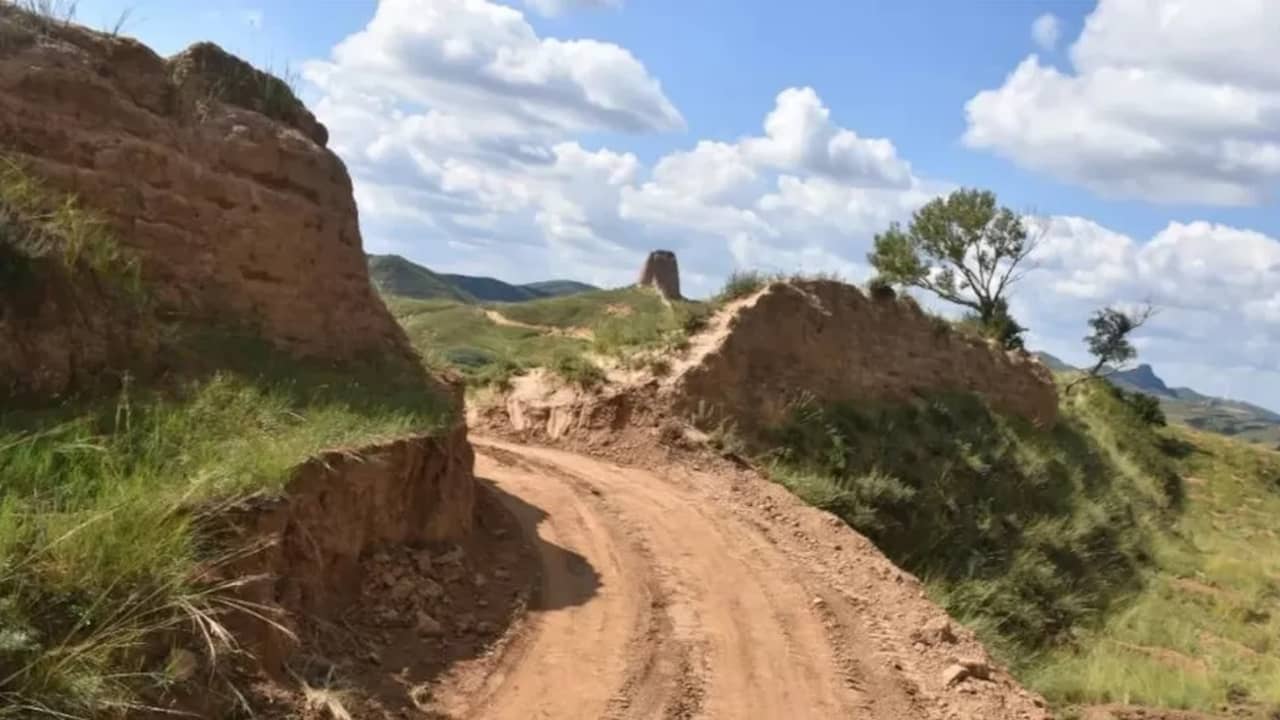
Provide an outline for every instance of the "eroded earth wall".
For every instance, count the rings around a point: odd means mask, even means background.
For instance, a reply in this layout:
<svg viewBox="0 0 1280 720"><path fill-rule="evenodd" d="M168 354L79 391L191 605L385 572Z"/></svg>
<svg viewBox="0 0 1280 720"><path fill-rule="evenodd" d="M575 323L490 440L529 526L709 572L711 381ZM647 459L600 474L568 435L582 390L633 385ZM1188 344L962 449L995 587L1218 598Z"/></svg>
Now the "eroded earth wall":
<svg viewBox="0 0 1280 720"><path fill-rule="evenodd" d="M738 310L723 340L678 380L676 395L685 412L720 413L749 433L782 423L793 404L807 396L819 402L871 400L899 401L936 392L957 391L978 393L997 411L1023 417L1040 426L1050 426L1057 418L1057 394L1050 371L1023 352L1007 352L983 340L959 334L906 300L869 298L851 285L828 281L777 282Z"/></svg>
<svg viewBox="0 0 1280 720"><path fill-rule="evenodd" d="M136 41L38 18L0 3L0 157L18 163L57 192L69 193L110 222L120 243L139 257L147 290L163 316L200 322L232 323L259 331L262 336L295 353L339 360L368 354L409 353L408 342L369 283L349 174L341 160L326 147L327 132L282 83L205 42L166 60Z"/></svg>

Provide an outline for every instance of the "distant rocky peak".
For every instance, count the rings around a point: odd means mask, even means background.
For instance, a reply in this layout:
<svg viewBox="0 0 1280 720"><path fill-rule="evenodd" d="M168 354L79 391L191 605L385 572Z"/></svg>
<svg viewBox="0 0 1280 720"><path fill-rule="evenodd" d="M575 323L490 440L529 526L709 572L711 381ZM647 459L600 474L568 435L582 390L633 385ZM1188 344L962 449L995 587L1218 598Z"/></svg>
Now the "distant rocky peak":
<svg viewBox="0 0 1280 720"><path fill-rule="evenodd" d="M1132 369L1118 372L1112 378L1121 381L1143 391L1154 394L1167 395L1173 394L1165 383L1154 371L1151 365L1143 363Z"/></svg>

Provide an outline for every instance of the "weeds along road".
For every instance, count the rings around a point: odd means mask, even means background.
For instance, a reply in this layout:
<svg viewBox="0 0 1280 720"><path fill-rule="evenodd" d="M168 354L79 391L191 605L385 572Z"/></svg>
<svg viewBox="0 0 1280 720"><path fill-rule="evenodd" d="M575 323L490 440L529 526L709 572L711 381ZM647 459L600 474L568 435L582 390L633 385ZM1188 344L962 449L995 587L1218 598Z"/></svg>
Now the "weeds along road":
<svg viewBox="0 0 1280 720"><path fill-rule="evenodd" d="M535 545L543 576L526 617L502 653L455 670L438 686L434 699L445 716L460 718L788 718L1044 718L1037 702L1000 673L988 681L969 680L969 688L946 688L940 677L947 653L982 652L970 639L928 654L911 626L941 616L900 573L896 579L869 543L814 510L784 525L796 536L844 537L851 556L869 552L860 572L847 573L854 586L838 587L831 573L848 571L820 562L810 567L803 548L788 548L784 536L752 518L752 512L776 513L771 487L747 493L747 513L735 513L721 492L743 493L710 476L682 468L628 469L574 453L478 439L476 475L519 520L523 531Z"/></svg>

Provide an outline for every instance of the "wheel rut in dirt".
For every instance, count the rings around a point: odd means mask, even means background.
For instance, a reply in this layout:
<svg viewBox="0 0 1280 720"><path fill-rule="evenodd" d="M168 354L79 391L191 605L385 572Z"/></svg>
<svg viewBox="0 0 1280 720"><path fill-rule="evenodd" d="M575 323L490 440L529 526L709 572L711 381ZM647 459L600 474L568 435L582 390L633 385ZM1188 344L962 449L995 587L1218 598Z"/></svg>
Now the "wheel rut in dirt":
<svg viewBox="0 0 1280 720"><path fill-rule="evenodd" d="M442 684L439 708L445 716L461 718L632 718L851 717L870 701L847 678L828 640L823 616L812 607L803 582L783 571L788 561L740 522L706 512L693 497L647 471L619 467L570 453L480 440L476 475L497 489L526 532L538 536L542 548L564 548L580 555L590 568L574 568L562 558L540 554L544 574L531 600L527 619L507 651L484 666L463 667Z"/></svg>

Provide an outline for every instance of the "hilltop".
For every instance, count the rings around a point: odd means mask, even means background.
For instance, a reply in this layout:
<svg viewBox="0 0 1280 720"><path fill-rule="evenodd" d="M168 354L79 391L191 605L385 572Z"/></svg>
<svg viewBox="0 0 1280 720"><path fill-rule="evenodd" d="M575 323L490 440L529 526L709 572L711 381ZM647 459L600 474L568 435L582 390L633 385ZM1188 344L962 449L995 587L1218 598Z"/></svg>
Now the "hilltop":
<svg viewBox="0 0 1280 720"><path fill-rule="evenodd" d="M1125 390L1140 392L1157 398L1166 416L1171 420L1194 428L1280 449L1280 413L1246 402L1210 396L1185 387L1169 387L1156 373L1150 365L1144 363L1130 369L1117 372L1109 376L1110 382ZM1056 372L1078 372L1079 369L1047 353L1036 353L1048 367Z"/></svg>
<svg viewBox="0 0 1280 720"><path fill-rule="evenodd" d="M392 296L422 300L451 300L466 303L505 302L518 302L556 297L595 290L594 286L571 280L554 280L515 285L490 277L437 273L397 255L367 255L370 276L380 292Z"/></svg>

